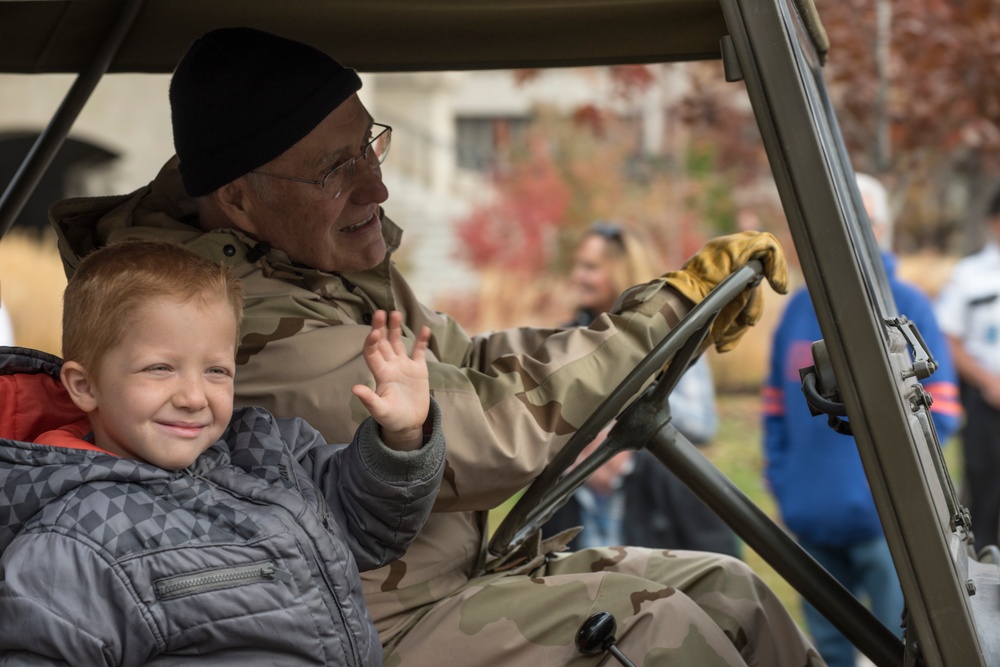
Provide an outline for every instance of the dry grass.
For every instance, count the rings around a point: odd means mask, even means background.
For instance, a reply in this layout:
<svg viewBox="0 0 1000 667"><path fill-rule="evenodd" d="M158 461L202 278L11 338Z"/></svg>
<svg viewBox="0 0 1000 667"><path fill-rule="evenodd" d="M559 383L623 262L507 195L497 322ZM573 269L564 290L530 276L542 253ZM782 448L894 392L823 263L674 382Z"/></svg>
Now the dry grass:
<svg viewBox="0 0 1000 667"><path fill-rule="evenodd" d="M777 520L778 514L773 497L766 488L763 476L762 422L759 397L755 394L720 394L717 403L720 420L719 432L713 443L704 453L741 491L770 517ZM802 618L800 595L759 555L744 544L742 557L773 590L801 627L805 627Z"/></svg>
<svg viewBox="0 0 1000 667"><path fill-rule="evenodd" d="M56 354L61 352L61 302L66 280L56 246L54 235L48 235L39 239L33 235L14 230L5 235L0 241L0 296L10 313L14 329L16 342L19 346L33 348Z"/></svg>

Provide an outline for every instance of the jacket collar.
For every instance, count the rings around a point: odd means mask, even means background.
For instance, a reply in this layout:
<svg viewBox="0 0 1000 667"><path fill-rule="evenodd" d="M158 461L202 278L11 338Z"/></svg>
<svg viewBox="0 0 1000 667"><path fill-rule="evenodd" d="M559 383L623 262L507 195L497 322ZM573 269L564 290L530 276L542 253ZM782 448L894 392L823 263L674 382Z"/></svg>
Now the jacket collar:
<svg viewBox="0 0 1000 667"><path fill-rule="evenodd" d="M94 250L107 244L132 239L154 238L184 245L204 256L234 268L239 276L244 274L248 265L258 265L266 275L313 285L330 279L332 274L291 262L285 252L278 249L268 249L262 254L251 252L259 246L256 240L239 230L231 228L204 231L197 223L197 203L184 190L177 167L178 161L175 157L169 160L150 184L127 195L63 200L50 207L49 216L59 238L60 251L67 275L71 275L82 258ZM402 240L402 230L380 210L387 253L382 263L372 269L343 276L352 284L379 291L390 283L391 254L397 250Z"/></svg>

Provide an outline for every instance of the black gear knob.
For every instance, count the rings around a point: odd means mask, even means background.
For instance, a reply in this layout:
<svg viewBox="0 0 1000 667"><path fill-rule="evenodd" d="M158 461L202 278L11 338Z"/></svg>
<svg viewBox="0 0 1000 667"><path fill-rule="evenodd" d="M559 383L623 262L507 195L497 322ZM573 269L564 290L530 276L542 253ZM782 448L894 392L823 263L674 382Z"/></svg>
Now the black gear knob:
<svg viewBox="0 0 1000 667"><path fill-rule="evenodd" d="M579 652L584 655L591 656L609 652L625 667L635 667L633 663L627 659L615 645L616 620L610 612L596 612L586 619L577 632L575 640L576 646Z"/></svg>
<svg viewBox="0 0 1000 667"><path fill-rule="evenodd" d="M605 612L597 612L588 617L580 627L576 635L575 641L578 651L584 655L595 655L605 652L615 643L616 621L612 614Z"/></svg>

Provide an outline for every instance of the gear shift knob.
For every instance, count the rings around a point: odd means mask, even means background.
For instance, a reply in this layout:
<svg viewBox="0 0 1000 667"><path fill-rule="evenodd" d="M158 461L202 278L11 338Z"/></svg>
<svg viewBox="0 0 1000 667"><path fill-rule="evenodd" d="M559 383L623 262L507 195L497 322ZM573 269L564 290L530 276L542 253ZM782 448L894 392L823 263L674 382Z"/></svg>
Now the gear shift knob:
<svg viewBox="0 0 1000 667"><path fill-rule="evenodd" d="M608 612L596 612L586 619L577 632L575 642L578 650L581 654L590 656L608 652L625 667L635 667L615 645L616 622L612 614Z"/></svg>
<svg viewBox="0 0 1000 667"><path fill-rule="evenodd" d="M578 651L584 655L596 655L607 651L609 647L613 645L615 641L616 622L612 614L605 612L596 612L586 619L577 632L575 640Z"/></svg>

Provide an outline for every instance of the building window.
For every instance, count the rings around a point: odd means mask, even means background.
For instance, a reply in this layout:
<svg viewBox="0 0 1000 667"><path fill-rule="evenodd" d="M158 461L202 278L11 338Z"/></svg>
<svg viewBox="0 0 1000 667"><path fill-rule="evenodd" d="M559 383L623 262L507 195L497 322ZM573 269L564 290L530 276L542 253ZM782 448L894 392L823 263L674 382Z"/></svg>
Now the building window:
<svg viewBox="0 0 1000 667"><path fill-rule="evenodd" d="M497 164L508 156L511 148L523 140L530 120L528 116L509 117L456 117L456 139L457 163L460 168L486 172L493 170Z"/></svg>

